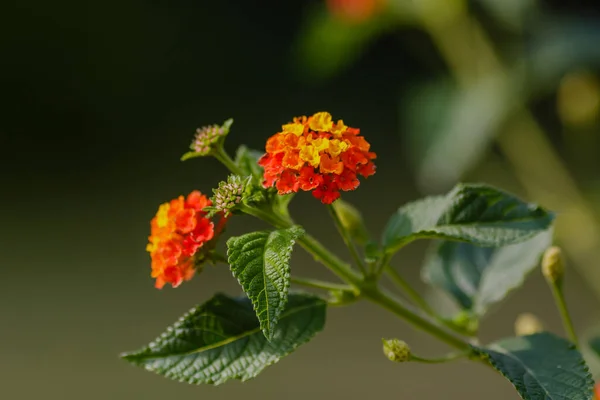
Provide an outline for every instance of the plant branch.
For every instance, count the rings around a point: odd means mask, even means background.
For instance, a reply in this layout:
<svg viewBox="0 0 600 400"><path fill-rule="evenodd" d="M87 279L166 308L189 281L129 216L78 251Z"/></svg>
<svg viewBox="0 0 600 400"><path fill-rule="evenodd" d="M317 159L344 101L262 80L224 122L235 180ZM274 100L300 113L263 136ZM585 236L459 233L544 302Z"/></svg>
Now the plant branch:
<svg viewBox="0 0 600 400"><path fill-rule="evenodd" d="M363 275L366 275L367 271L365 266L360 256L357 251L355 246L349 233L342 223L339 215L334 207L330 204L328 207L329 212L333 219L337 229L341 236L346 246L349 250L353 259L357 266L361 271Z"/></svg>
<svg viewBox="0 0 600 400"><path fill-rule="evenodd" d="M414 304L422 309L428 315L437 319L439 318L438 314L432 309L426 301L405 279L393 268L388 264L384 266L385 272L394 283L409 297Z"/></svg>
<svg viewBox="0 0 600 400"><path fill-rule="evenodd" d="M309 278L291 277L290 279L292 283L304 286L318 289L331 290L353 291L355 290L352 286L317 280Z"/></svg>
<svg viewBox="0 0 600 400"><path fill-rule="evenodd" d="M437 338L447 344L460 350L467 351L471 350L470 345L465 341L449 333L440 327L425 319L409 309L399 300L387 293L383 290L376 287L373 288L365 287L361 293L369 300L377 304L405 320L411 324L416 328L424 331Z"/></svg>
<svg viewBox="0 0 600 400"><path fill-rule="evenodd" d="M214 157L224 165L230 172L241 177L245 176L244 172L239 168L231 157L226 152L221 144L215 148L215 152L213 153Z"/></svg>
<svg viewBox="0 0 600 400"><path fill-rule="evenodd" d="M444 356L437 358L424 358L411 354L410 361L431 364L438 364L442 363L451 362L469 356L471 352L461 352L459 353L450 353Z"/></svg>
<svg viewBox="0 0 600 400"><path fill-rule="evenodd" d="M577 346L579 346L578 338L574 328L570 314L567 307L562 286L562 285L557 282L550 284L553 295L558 309L561 316L564 328L568 335L570 340Z"/></svg>

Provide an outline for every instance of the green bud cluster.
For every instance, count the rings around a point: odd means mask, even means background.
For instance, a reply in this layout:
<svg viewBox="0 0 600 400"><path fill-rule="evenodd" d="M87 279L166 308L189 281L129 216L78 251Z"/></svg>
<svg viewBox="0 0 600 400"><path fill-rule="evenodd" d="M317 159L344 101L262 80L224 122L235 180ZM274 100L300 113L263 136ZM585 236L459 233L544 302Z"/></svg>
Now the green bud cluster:
<svg viewBox="0 0 600 400"><path fill-rule="evenodd" d="M236 175L230 175L226 182L220 182L218 188L213 189L214 196L211 199L213 203L212 207L217 211L224 212L225 216L228 216L232 211L242 200L246 187L247 181Z"/></svg>
<svg viewBox="0 0 600 400"><path fill-rule="evenodd" d="M383 345L383 351L386 357L390 360L394 362L406 362L410 361L411 357L411 352L410 348L407 343L401 340L397 339L382 339Z"/></svg>

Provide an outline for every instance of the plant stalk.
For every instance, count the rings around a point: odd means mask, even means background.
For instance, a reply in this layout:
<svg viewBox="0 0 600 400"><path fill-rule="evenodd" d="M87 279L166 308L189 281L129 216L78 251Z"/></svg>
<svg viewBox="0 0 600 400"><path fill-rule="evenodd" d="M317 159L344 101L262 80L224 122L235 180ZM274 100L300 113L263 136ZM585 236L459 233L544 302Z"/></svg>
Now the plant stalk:
<svg viewBox="0 0 600 400"><path fill-rule="evenodd" d="M331 290L354 291L354 289L352 286L317 280L316 279L296 277L291 277L290 279L292 283L304 286L318 289Z"/></svg>
<svg viewBox="0 0 600 400"><path fill-rule="evenodd" d="M341 236L346 246L349 250L354 261L358 267L361 271L363 275L366 275L367 271L365 266L360 256L357 251L348 231L343 225L341 221L340 217L335 208L331 204L327 206L329 211L333 219L337 229Z"/></svg>
<svg viewBox="0 0 600 400"><path fill-rule="evenodd" d="M550 284L552 293L556 304L562 319L563 325L568 336L571 341L577 346L579 346L578 338L574 328L570 314L567 307L565 298L564 293L561 282L556 282L551 284Z"/></svg>

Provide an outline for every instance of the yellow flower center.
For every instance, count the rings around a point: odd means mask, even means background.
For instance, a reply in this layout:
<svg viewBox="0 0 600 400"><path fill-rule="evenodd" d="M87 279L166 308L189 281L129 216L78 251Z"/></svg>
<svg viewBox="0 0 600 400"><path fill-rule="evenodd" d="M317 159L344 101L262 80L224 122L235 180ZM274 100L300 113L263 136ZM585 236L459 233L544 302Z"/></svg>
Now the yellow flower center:
<svg viewBox="0 0 600 400"><path fill-rule="evenodd" d="M329 141L329 143L328 152L334 157L336 157L341 153L347 150L349 146L346 142L338 140L339 139L333 139Z"/></svg>
<svg viewBox="0 0 600 400"><path fill-rule="evenodd" d="M284 125L283 124L282 129L283 133L292 133L298 136L302 135L304 131L304 125L300 123L292 123Z"/></svg>
<svg viewBox="0 0 600 400"><path fill-rule="evenodd" d="M333 125L332 118L331 114L327 112L318 112L320 113L315 113L312 117L310 121L309 127L314 131L318 131L327 132L331 129Z"/></svg>
<svg viewBox="0 0 600 400"><path fill-rule="evenodd" d="M319 151L315 146L311 145L306 145L301 149L300 153L300 157L302 160L307 162L314 167L318 166L320 162L320 158Z"/></svg>
<svg viewBox="0 0 600 400"><path fill-rule="evenodd" d="M343 123L343 120L338 120L337 124L333 125L330 131L334 136L340 136L346 131L348 127Z"/></svg>
<svg viewBox="0 0 600 400"><path fill-rule="evenodd" d="M325 138L318 138L311 141L310 144L317 149L318 152L328 149L330 145L329 143L329 139Z"/></svg>

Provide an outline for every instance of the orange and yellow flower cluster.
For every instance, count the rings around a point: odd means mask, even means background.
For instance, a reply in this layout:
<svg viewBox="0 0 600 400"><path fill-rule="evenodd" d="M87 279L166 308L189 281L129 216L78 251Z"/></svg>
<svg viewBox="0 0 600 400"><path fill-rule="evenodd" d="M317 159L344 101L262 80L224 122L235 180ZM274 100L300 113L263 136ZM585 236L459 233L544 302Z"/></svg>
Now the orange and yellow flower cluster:
<svg viewBox="0 0 600 400"><path fill-rule="evenodd" d="M194 191L185 198L181 196L161 205L156 215L151 222L151 234L147 248L152 260L152 277L156 279L155 286L160 289L168 282L175 288L183 282L192 278L196 269L193 257L200 248L214 237L215 231L213 222L206 217L206 213L201 210L206 207L211 205L211 201L198 191Z"/></svg>
<svg viewBox="0 0 600 400"><path fill-rule="evenodd" d="M340 197L340 190L347 191L356 189L360 183L357 175L365 177L375 174L375 166L372 160L376 158L376 154L369 151L370 145L359 133L359 129L348 127L340 120L335 123L328 112L320 112L308 117L294 118L293 122L282 126L282 131L269 138L266 145L266 153L258 162L264 169L264 179L263 186L267 188L275 186L280 194L288 194L299 190L310 191L325 204L330 204Z"/></svg>

